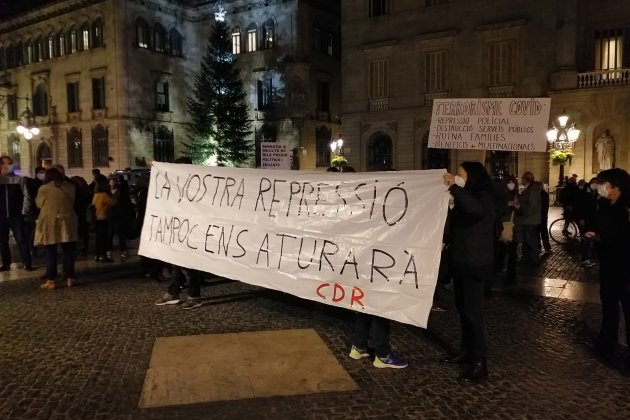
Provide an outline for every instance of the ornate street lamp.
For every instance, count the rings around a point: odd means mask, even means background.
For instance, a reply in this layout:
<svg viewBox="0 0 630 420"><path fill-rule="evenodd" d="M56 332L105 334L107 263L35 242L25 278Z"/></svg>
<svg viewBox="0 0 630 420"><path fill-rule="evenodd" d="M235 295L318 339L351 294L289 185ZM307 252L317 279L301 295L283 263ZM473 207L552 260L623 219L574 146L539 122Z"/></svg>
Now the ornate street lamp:
<svg viewBox="0 0 630 420"><path fill-rule="evenodd" d="M339 138L340 139L334 140L330 143L331 152L336 156L333 157L331 162L333 167L338 167L340 172L343 172L343 168L347 165L347 161L343 155L343 143L344 143L343 139Z"/></svg>
<svg viewBox="0 0 630 420"><path fill-rule="evenodd" d="M546 135L550 148L552 165L560 165L559 176L559 181L558 186L564 186L564 166L573 154L573 148L578 139L580 134L580 130L576 128L574 123L568 124L569 118L565 110L557 119L558 126L552 123Z"/></svg>
<svg viewBox="0 0 630 420"><path fill-rule="evenodd" d="M23 136L27 140L31 140L35 136L37 136L40 132L39 128L35 125L34 116L28 106L29 97L25 98L27 103L25 111L20 115L20 124L16 128L17 133Z"/></svg>

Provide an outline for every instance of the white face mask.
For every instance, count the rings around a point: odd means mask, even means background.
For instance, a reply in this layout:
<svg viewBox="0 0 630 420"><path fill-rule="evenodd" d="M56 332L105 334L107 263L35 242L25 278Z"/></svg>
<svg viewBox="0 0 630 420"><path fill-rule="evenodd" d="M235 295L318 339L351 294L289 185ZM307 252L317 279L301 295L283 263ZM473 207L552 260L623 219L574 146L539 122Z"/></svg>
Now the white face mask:
<svg viewBox="0 0 630 420"><path fill-rule="evenodd" d="M515 183L508 183L507 185L507 189L511 191L513 191L516 187Z"/></svg>
<svg viewBox="0 0 630 420"><path fill-rule="evenodd" d="M462 177L458 175L457 174L454 178L454 181L456 185L462 188L464 188L465 184L466 184L466 180Z"/></svg>
<svg viewBox="0 0 630 420"><path fill-rule="evenodd" d="M41 172L36 175L37 179L41 180L42 182L45 178L45 173L43 172Z"/></svg>
<svg viewBox="0 0 630 420"><path fill-rule="evenodd" d="M597 188L598 192L599 195L604 198L608 198L609 192L609 190L606 184L598 184Z"/></svg>
<svg viewBox="0 0 630 420"><path fill-rule="evenodd" d="M590 189L593 191L597 191L598 189L598 184L596 183L591 183L590 185Z"/></svg>

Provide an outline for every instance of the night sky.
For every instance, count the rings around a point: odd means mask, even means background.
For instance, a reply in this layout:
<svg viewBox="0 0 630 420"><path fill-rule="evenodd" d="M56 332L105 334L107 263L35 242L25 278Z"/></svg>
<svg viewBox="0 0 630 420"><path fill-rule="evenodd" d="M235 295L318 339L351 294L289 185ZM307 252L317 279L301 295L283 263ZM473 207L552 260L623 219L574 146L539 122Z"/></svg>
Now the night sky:
<svg viewBox="0 0 630 420"><path fill-rule="evenodd" d="M28 10L34 7L39 6L43 4L55 2L57 0L0 0L0 20Z"/></svg>

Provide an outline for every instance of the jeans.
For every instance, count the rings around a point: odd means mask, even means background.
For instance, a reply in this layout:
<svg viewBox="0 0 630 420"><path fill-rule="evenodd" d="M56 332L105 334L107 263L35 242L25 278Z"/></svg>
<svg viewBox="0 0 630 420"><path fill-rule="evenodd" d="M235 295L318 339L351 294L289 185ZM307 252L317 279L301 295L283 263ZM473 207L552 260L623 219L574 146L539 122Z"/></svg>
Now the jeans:
<svg viewBox="0 0 630 420"><path fill-rule="evenodd" d="M523 244L523 260L536 264L540 263L540 250L539 229L539 225L522 225L524 237Z"/></svg>
<svg viewBox="0 0 630 420"><path fill-rule="evenodd" d="M24 226L25 222L22 216L14 216L0 221L0 250L2 261L2 266L10 266L12 260L9 242L9 232L11 231L18 246L22 262L26 268L32 267L32 262L28 244L28 238L24 237L25 228Z"/></svg>
<svg viewBox="0 0 630 420"><path fill-rule="evenodd" d="M504 268L505 264L506 257L507 255L507 270L506 279L509 281L514 281L516 278L516 267L518 242L500 242L497 254L497 259L495 267L495 271L500 271Z"/></svg>
<svg viewBox="0 0 630 420"><path fill-rule="evenodd" d="M487 350L487 336L483 306L484 296L484 288L485 278L492 275L492 267L482 268L474 267L461 274L454 277L454 293L456 306L460 316L462 331L462 351L470 356L473 361L481 361L485 359Z"/></svg>
<svg viewBox="0 0 630 420"><path fill-rule="evenodd" d="M62 265L65 278L67 279L76 277L74 268L75 262L75 242L67 242L65 243L61 243L62 253ZM58 247L56 243L51 245L45 245L46 273L46 278L49 280L55 280L57 276L57 266L58 254L57 256Z"/></svg>
<svg viewBox="0 0 630 420"><path fill-rule="evenodd" d="M188 296L191 298L200 298L200 274L197 270L188 269L174 265L172 271L172 277L171 282L168 288L168 293L174 296L178 296L182 287L185 285L187 278L188 280Z"/></svg>
<svg viewBox="0 0 630 420"><path fill-rule="evenodd" d="M390 320L367 314L357 312L355 318L355 325L353 343L354 346L361 349L367 349L370 336L370 328L372 331L372 343L375 349L376 355L381 358L387 358L391 352L390 343Z"/></svg>

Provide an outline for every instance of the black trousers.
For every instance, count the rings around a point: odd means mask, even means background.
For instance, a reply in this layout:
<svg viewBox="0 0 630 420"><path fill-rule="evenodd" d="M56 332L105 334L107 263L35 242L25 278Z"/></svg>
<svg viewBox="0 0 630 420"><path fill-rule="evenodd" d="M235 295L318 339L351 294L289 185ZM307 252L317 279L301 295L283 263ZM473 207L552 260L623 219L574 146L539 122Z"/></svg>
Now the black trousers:
<svg viewBox="0 0 630 420"><path fill-rule="evenodd" d="M0 251L3 266L10 266L12 262L12 258L9 243L9 233L12 232L20 253L21 259L25 267L31 267L32 265L31 257L28 244L28 238L24 236L25 230L24 228L25 222L22 216L15 216L6 219L0 220Z"/></svg>
<svg viewBox="0 0 630 420"><path fill-rule="evenodd" d="M96 257L105 257L108 248L109 238L109 220L95 220L94 224L95 230Z"/></svg>
<svg viewBox="0 0 630 420"><path fill-rule="evenodd" d="M551 251L551 246L549 236L548 224L548 220L547 218L543 218L540 225L539 226L539 232L543 247L546 251Z"/></svg>
<svg viewBox="0 0 630 420"><path fill-rule="evenodd" d="M67 242L65 243L61 243L62 255L62 266L65 278L69 278L73 279L75 276L75 242ZM46 278L49 280L55 280L57 276L58 250L58 246L56 243L51 245L45 245L46 273Z"/></svg>
<svg viewBox="0 0 630 420"><path fill-rule="evenodd" d="M199 271L187 269L174 265L172 271L172 277L171 282L168 288L168 293L174 296L178 296L182 287L184 286L188 279L188 289L187 293L190 298L200 298L200 285L201 281Z"/></svg>
<svg viewBox="0 0 630 420"><path fill-rule="evenodd" d="M506 279L509 281L514 281L516 278L517 253L518 243L516 242L499 242L498 249L496 259L495 271L501 271L505 266L506 258L507 256L507 270Z"/></svg>
<svg viewBox="0 0 630 420"><path fill-rule="evenodd" d="M629 347L630 345L630 279L622 277L622 270L617 270L605 259L600 259L600 297L602 305L602 320L598 343L601 350L611 356L618 341L618 335L620 312L620 305L623 311L625 319L626 337Z"/></svg>
<svg viewBox="0 0 630 420"><path fill-rule="evenodd" d="M372 343L375 349L376 355L381 358L385 358L391 353L390 342L390 320L367 314L356 312L355 319L355 325L353 341L354 346L361 349L367 349L370 336L370 329L372 332Z"/></svg>
<svg viewBox="0 0 630 420"><path fill-rule="evenodd" d="M483 307L484 297L484 289L485 279L492 274L492 266L488 267L468 267L465 271L460 269L454 277L454 287L455 301L460 317L462 332L462 351L470 355L473 361L480 361L485 359L487 350L487 334Z"/></svg>

